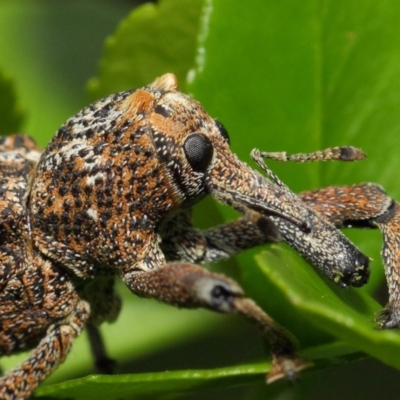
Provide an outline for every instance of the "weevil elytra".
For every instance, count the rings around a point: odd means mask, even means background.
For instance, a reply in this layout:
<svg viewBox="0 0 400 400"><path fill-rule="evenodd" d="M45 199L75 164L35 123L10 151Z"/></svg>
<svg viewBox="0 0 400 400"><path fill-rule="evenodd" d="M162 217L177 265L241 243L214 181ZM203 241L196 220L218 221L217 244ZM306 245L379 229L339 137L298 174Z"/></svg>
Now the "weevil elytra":
<svg viewBox="0 0 400 400"><path fill-rule="evenodd" d="M355 225L382 228L385 246L383 253L390 285L390 303L382 318L382 327L399 325L397 257L399 250L399 208L377 185L369 184L323 189L295 196L263 163L261 156L291 160L285 155L253 153L254 158L269 175L269 180L242 162L230 151L227 132L222 125L207 114L199 103L178 91L176 79L172 74L166 74L146 87L109 96L85 108L64 124L42 154L31 139L22 135L3 138L0 145L1 186L0 211L1 258L0 281L0 354L5 355L31 348L32 352L26 361L0 378L0 398L25 399L66 357L76 337L87 327L94 343L99 338L96 326L105 321L115 320L119 311L119 300L113 289L114 276L119 276L135 295L154 298L177 307L192 308L201 307L223 313L237 313L251 321L270 342L273 364L267 380L272 381L282 376L292 377L308 364L298 356L293 339L250 299L236 282L222 275L210 272L195 265L229 257L242 250L273 241L285 240L330 278L343 286L361 286L369 279L368 259L334 227ZM203 231L193 228L190 216L192 206L208 194L243 214L238 220ZM361 152L348 156L349 148L339 148L308 159L358 159ZM108 360L100 346L94 353L98 365L107 371ZM297 161L308 160L306 155L291 158Z"/></svg>

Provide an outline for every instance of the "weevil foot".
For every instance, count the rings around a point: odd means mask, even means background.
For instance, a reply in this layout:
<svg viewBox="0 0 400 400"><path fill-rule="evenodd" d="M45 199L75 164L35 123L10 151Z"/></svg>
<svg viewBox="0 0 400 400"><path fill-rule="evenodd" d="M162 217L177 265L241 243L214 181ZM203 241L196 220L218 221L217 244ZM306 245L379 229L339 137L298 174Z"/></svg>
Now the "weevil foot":
<svg viewBox="0 0 400 400"><path fill-rule="evenodd" d="M267 384L272 383L280 379L285 378L291 382L293 382L297 380L299 376L299 372L314 365L309 361L305 360L296 354L289 354L284 356L281 354L278 355L274 354L273 355L271 368L267 375L266 380Z"/></svg>
<svg viewBox="0 0 400 400"><path fill-rule="evenodd" d="M108 356L105 347L104 342L102 337L98 326L88 323L86 327L87 332L92 353L95 363L95 369L96 373L102 374L111 375L115 373L117 368L117 364L115 360L109 357Z"/></svg>
<svg viewBox="0 0 400 400"><path fill-rule="evenodd" d="M116 373L117 366L117 362L113 359L107 357L107 358L96 360L95 366L96 370L96 373L107 375L112 375Z"/></svg>
<svg viewBox="0 0 400 400"><path fill-rule="evenodd" d="M400 308L388 305L382 310L375 315L375 322L377 323L378 329L395 329L400 327Z"/></svg>

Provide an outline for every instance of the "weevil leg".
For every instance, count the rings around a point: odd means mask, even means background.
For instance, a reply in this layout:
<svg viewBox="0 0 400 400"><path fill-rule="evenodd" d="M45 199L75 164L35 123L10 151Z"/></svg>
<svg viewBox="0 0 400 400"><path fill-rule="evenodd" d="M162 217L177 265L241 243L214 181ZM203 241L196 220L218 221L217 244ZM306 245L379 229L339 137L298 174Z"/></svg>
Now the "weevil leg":
<svg viewBox="0 0 400 400"><path fill-rule="evenodd" d="M400 203L394 202L391 208L386 215L377 218L374 222L382 232L384 240L382 252L382 257L384 262L385 270L389 293L389 301L384 310L376 316L376 320L381 328L400 328Z"/></svg>
<svg viewBox="0 0 400 400"><path fill-rule="evenodd" d="M393 200L387 196L383 188L378 185L370 183L364 183L348 186L334 186L301 193L299 195L302 201L321 214L338 228L349 227L353 227L376 228L375 219L386 214L393 204Z"/></svg>
<svg viewBox="0 0 400 400"><path fill-rule="evenodd" d="M278 228L272 220L250 210L249 209L245 216L231 222L208 229L202 232L204 236L207 246L207 250L204 254L202 259L196 262L212 262L222 258L230 257L242 251L261 245L283 241Z"/></svg>
<svg viewBox="0 0 400 400"><path fill-rule="evenodd" d="M186 210L181 212L163 226L161 234L162 238L161 248L168 261L186 261L194 263L206 263L228 258L241 251L263 244L281 241L281 236L277 227L271 220L257 213L250 210L245 216L231 222L217 226L204 230L197 229L193 227L191 219L191 210Z"/></svg>
<svg viewBox="0 0 400 400"><path fill-rule="evenodd" d="M252 300L245 297L242 288L234 281L222 275L210 272L192 264L175 262L168 264L159 269L143 272L135 272L125 275L123 279L134 293L143 297L154 298L160 301L182 308L203 308L222 313L235 313L241 315L257 326L258 330L265 336L271 345L272 361L272 367L266 381L271 382L282 377L293 379L297 376L297 372L311 365L297 355L295 342L291 335L276 323Z"/></svg>
<svg viewBox="0 0 400 400"><path fill-rule="evenodd" d="M90 308L86 302L80 301L68 318L59 323L53 325L48 329L47 334L39 343L27 360L14 369L10 371L4 376L0 378L0 398L7 400L24 399L29 397L39 384L61 364L65 359L70 350L73 343L82 330L89 316Z"/></svg>
<svg viewBox="0 0 400 400"><path fill-rule="evenodd" d="M110 375L115 373L116 367L116 361L108 356L105 346L103 338L100 331L99 327L89 322L86 327L87 335L88 333L89 342L92 354L95 361L95 369L97 373L102 374Z"/></svg>
<svg viewBox="0 0 400 400"><path fill-rule="evenodd" d="M400 328L400 205L388 196L380 186L372 183L363 183L358 185L330 187L299 194L300 198L309 206L320 213L337 227L379 228L383 236L383 242L382 255L389 292L389 302L383 311L377 315L376 320L381 328Z"/></svg>
<svg viewBox="0 0 400 400"><path fill-rule="evenodd" d="M118 294L115 290L114 285L115 277L111 275L104 275L90 281L80 290L80 296L90 304L91 310L90 318L86 326L89 341L92 354L94 359L96 372L104 374L114 374L116 367L116 362L108 356L105 345L99 326L104 322L114 322L117 318L120 312L121 306L121 300Z"/></svg>

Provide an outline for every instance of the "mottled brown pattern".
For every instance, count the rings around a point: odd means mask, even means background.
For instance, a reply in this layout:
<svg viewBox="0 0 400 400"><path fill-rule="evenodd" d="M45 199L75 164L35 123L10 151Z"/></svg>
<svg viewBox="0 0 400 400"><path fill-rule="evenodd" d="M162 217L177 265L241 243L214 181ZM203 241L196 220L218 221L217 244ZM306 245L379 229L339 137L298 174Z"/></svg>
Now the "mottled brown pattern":
<svg viewBox="0 0 400 400"><path fill-rule="evenodd" d="M284 240L331 279L342 285L362 286L369 278L368 259L335 228L345 226L379 227L385 237L383 254L390 290L390 303L384 314L382 327L399 326L399 301L398 257L400 253L399 226L399 207L376 185L368 184L337 188L329 188L296 196L258 159L254 158L270 179L253 170L231 153L226 129L206 113L199 103L178 91L176 77L168 73L144 88L111 95L87 107L68 120L59 130L42 155L31 139L22 135L9 136L0 142L0 356L32 348L32 353L23 363L0 378L0 399L25 399L65 359L76 337L87 326L97 367L106 372L112 372L112 361L107 356L97 326L104 321L114 321L119 314L120 302L113 288L115 275L119 275L133 293L143 297L151 297L178 307L193 308L201 307L224 313L236 313L251 321L270 342L273 363L268 382L284 376L291 378L309 364L297 355L295 341L250 299L246 297L238 284L225 276L209 272L195 264L227 258L239 251L269 242ZM190 208L208 194L244 214L238 220L203 231L193 228ZM295 161L361 158L361 152L353 148L334 148L306 155L277 155L278 159Z"/></svg>

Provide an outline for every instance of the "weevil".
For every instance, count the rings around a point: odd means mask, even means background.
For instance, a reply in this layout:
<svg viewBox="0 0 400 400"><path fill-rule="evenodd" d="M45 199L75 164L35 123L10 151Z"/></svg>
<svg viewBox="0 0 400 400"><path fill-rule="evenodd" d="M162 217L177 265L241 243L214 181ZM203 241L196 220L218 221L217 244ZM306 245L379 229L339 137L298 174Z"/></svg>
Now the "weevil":
<svg viewBox="0 0 400 400"><path fill-rule="evenodd" d="M100 345L97 327L103 321L115 321L121 304L112 284L118 275L134 294L185 308L205 308L216 312L239 314L254 324L270 343L272 360L269 382L281 377L294 378L308 363L299 356L294 339L246 295L239 284L223 275L211 272L197 265L227 258L242 250L270 242L284 240L331 279L343 286L362 286L369 277L369 260L337 228L348 226L379 227L384 235L383 256L389 283L390 303L380 318L382 327L399 326L397 255L399 251L399 207L378 185L370 184L327 188L295 195L265 165L263 157L297 161L333 159L349 160L362 158L362 152L347 146L309 155L289 156L283 154L253 152L253 158L269 177L264 176L239 160L230 150L228 134L222 124L209 116L199 103L179 91L175 76L167 73L146 87L108 96L87 107L68 120L58 131L43 153L28 136L18 135L2 138L0 145L1 186L0 205L1 266L0 276L0 355L7 355L28 349L33 349L27 359L0 379L0 397L6 399L25 399L65 359L76 337L86 327L92 340L97 366L106 371L110 362ZM238 210L243 216L229 223L201 231L192 226L191 207L207 195Z"/></svg>

